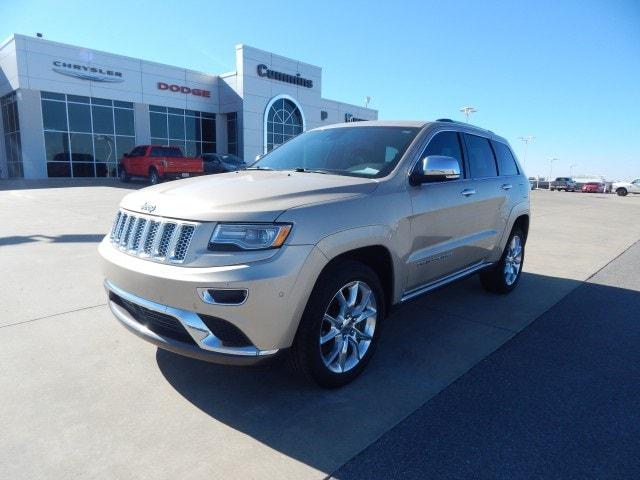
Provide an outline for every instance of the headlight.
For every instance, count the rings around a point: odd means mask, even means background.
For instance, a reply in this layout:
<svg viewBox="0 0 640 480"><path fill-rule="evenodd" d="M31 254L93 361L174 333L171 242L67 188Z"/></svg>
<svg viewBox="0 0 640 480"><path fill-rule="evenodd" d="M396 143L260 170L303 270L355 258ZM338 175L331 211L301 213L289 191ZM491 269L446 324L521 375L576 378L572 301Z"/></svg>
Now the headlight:
<svg viewBox="0 0 640 480"><path fill-rule="evenodd" d="M290 224L218 224L215 229L209 242L208 249L215 251L231 251L267 249L280 247L286 239L292 227Z"/></svg>

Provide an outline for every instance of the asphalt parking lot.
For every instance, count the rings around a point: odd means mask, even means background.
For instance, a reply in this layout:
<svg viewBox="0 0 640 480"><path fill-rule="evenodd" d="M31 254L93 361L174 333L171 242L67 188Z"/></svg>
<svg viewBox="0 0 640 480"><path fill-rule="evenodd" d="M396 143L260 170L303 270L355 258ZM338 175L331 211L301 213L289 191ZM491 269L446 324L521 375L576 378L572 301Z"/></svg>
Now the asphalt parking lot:
<svg viewBox="0 0 640 480"><path fill-rule="evenodd" d="M96 245L110 227L119 201L135 184L124 188L118 183L0 182L0 478L265 478L320 479L334 473L336 478L370 478L399 475L371 461L372 457L402 464L403 453L421 454L402 445L403 438L416 438L416 426L431 440L439 434L423 422L436 412L445 414L472 390L478 392L504 377L488 375L517 359L520 370L511 371L513 383L551 365L541 358L545 343L518 354L523 337L548 320L548 315L561 301L569 302L576 322L593 307L583 297L569 297L602 275L617 275L605 267L621 255L639 255L631 248L640 238L640 196L619 197L611 195L532 191L532 221L521 285L507 297L485 294L475 276L403 306L390 317L375 358L361 379L339 391L325 391L301 384L281 368L257 369L228 368L194 361L163 352L133 336L118 324L107 308L97 258ZM438 449L460 444L466 421L471 424L483 410L466 401L456 432L441 436ZM406 458L408 472L437 471L437 459L428 464L413 464ZM629 298L605 293L600 304L610 302L612 311ZM474 470L462 469L443 476L473 476ZM636 299L639 282L623 283ZM507 433L517 432L512 421L504 423ZM381 442L387 442L387 456L380 455ZM519 470L495 472L506 477ZM465 440L483 442L481 434ZM607 328L598 331L598 336L607 336ZM464 457L451 455L451 464ZM472 378L463 393L458 389ZM424 442L423 449L436 447ZM501 358L506 349L511 357Z"/></svg>

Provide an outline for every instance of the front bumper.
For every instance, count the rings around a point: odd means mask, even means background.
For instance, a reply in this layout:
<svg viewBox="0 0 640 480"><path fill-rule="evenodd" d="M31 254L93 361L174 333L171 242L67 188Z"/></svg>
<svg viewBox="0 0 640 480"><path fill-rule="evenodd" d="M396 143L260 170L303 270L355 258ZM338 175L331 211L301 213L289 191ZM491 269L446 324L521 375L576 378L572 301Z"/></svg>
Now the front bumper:
<svg viewBox="0 0 640 480"><path fill-rule="evenodd" d="M260 350L253 346L233 347L225 346L221 340L215 336L198 315L192 312L163 305L142 298L127 292L105 280L104 284L109 296L109 306L113 314L128 330L147 341L161 348L189 357L210 362L234 365L250 365L259 363L276 354L279 349L267 350ZM135 318L129 310L122 306L121 299L127 302L162 315L172 317L181 325L194 342L181 341L164 335L160 335L144 324L140 318Z"/></svg>
<svg viewBox="0 0 640 480"><path fill-rule="evenodd" d="M289 347L292 342L308 298L319 273L326 263L326 257L314 246L292 246L284 247L271 257L250 263L230 266L192 267L159 263L135 257L124 252L113 246L107 237L100 245L99 250L107 289L128 300L147 309L146 302L150 302L154 310L176 317L195 340L195 346L201 350L226 355L245 356L261 356L258 352L270 352ZM203 330L198 317L212 317L230 324L244 335L253 350L243 351L216 351L220 346L215 337L208 336L213 329ZM231 305L206 303L198 292L203 289L231 289L246 290L248 294L244 303ZM110 305L118 319L131 329L132 325L127 320L118 305ZM139 328L133 323L134 333L140 335ZM157 338L146 336L148 340L157 343Z"/></svg>

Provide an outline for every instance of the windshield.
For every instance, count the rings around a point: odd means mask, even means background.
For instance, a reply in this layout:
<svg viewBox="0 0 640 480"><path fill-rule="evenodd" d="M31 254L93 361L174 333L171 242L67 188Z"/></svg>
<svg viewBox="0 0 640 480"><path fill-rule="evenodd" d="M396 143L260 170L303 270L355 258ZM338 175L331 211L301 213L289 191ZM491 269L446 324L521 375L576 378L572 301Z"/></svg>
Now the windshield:
<svg viewBox="0 0 640 480"><path fill-rule="evenodd" d="M376 178L387 175L397 164L407 148L418 132L420 128L394 127L346 127L306 132L286 142L253 164L253 168L262 168L278 170L287 170L300 169L326 172L333 174Z"/></svg>

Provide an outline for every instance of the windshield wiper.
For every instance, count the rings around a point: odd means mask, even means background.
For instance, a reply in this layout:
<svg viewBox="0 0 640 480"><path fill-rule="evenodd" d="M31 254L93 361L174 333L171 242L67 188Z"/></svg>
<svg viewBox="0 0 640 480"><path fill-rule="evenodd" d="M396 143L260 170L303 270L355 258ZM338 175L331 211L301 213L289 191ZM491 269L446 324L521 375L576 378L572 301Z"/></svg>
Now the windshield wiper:
<svg viewBox="0 0 640 480"><path fill-rule="evenodd" d="M245 169L247 170L258 170L269 171L273 170L273 169L269 167L257 166L250 166Z"/></svg>
<svg viewBox="0 0 640 480"><path fill-rule="evenodd" d="M315 169L307 169L302 167L298 167L292 170L296 171L294 172L309 173L314 173L327 174L331 172L329 172L325 170Z"/></svg>

